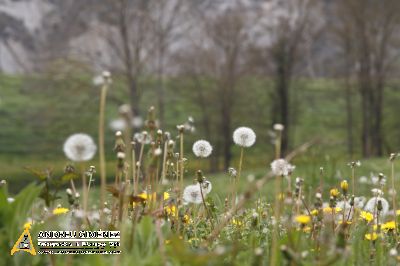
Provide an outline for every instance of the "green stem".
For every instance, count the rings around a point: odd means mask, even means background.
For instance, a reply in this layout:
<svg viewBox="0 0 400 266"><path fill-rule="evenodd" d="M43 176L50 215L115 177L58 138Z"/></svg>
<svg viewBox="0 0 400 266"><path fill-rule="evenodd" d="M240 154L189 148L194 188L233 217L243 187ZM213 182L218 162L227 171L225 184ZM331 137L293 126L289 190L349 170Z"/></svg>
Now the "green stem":
<svg viewBox="0 0 400 266"><path fill-rule="evenodd" d="M394 166L394 162L392 159L391 164L391 173L392 189L393 193L392 197L392 201L394 214L394 219L395 227L394 231L396 240L397 240L397 216L396 212L397 212L396 204L396 200L397 192L395 189L394 174L395 176Z"/></svg>
<svg viewBox="0 0 400 266"><path fill-rule="evenodd" d="M99 133L98 131L99 139L99 149L100 171L101 184L100 199L100 228L104 228L105 217L104 216L104 210L105 204L104 206L106 195L106 163L105 158L104 137L105 107L106 101L106 97L108 86L106 82L105 82L101 90L100 102L99 121Z"/></svg>

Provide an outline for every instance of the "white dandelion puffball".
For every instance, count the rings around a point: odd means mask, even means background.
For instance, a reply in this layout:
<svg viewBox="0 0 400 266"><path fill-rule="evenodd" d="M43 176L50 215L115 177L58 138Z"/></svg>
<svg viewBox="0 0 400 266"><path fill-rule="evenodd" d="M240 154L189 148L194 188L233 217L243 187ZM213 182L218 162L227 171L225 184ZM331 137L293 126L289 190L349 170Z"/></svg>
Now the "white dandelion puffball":
<svg viewBox="0 0 400 266"><path fill-rule="evenodd" d="M381 215L384 216L388 213L389 209L389 204L387 200L381 197L373 197L367 202L364 208L364 210L374 214L377 213L378 201L381 201L382 206Z"/></svg>
<svg viewBox="0 0 400 266"><path fill-rule="evenodd" d="M233 141L234 141L236 145L243 147L250 147L255 143L256 139L256 135L254 131L250 128L246 127L240 127L236 129L233 134Z"/></svg>
<svg viewBox="0 0 400 266"><path fill-rule="evenodd" d="M210 193L212 189L212 185L210 181L207 181L203 182L202 186L203 192L204 194L208 194Z"/></svg>
<svg viewBox="0 0 400 266"><path fill-rule="evenodd" d="M354 200L354 207L357 208L361 209L363 208L366 201L366 198L362 196L360 197L355 197Z"/></svg>
<svg viewBox="0 0 400 266"><path fill-rule="evenodd" d="M63 149L66 157L73 161L78 162L87 161L93 158L95 154L97 149L96 145L93 140L89 135L81 133L71 135L65 142Z"/></svg>
<svg viewBox="0 0 400 266"><path fill-rule="evenodd" d="M200 187L197 183L196 185L190 185L185 188L183 194L183 198L186 203L192 203L199 204L202 202L202 198L201 194ZM203 196L205 196L205 193L203 193Z"/></svg>
<svg viewBox="0 0 400 266"><path fill-rule="evenodd" d="M109 127L114 131L116 132L119 131L123 131L127 128L126 121L124 119L120 118L113 120L109 123Z"/></svg>
<svg viewBox="0 0 400 266"><path fill-rule="evenodd" d="M277 131L283 131L284 129L284 125L278 123L273 125L273 129Z"/></svg>
<svg viewBox="0 0 400 266"><path fill-rule="evenodd" d="M152 140L151 136L146 132L144 131L141 133L135 133L133 137L136 141L142 144L150 144Z"/></svg>
<svg viewBox="0 0 400 266"><path fill-rule="evenodd" d="M92 79L93 85L97 86L101 86L104 82L104 79L102 75L98 75L98 76L93 77L93 81Z"/></svg>
<svg viewBox="0 0 400 266"><path fill-rule="evenodd" d="M295 166L289 163L284 159L275 159L271 164L271 169L274 175L279 176L287 176L291 173L292 173L295 168Z"/></svg>
<svg viewBox="0 0 400 266"><path fill-rule="evenodd" d="M197 140L193 145L192 149L194 154L198 157L205 158L211 155L213 149L211 145L208 141L204 140Z"/></svg>

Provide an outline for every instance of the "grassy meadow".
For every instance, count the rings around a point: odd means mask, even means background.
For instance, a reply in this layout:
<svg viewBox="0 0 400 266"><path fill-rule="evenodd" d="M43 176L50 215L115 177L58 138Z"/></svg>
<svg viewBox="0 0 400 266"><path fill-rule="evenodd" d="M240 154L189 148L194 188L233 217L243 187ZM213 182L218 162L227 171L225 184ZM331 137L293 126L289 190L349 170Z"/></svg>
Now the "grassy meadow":
<svg viewBox="0 0 400 266"><path fill-rule="evenodd" d="M291 149L297 153L289 162L281 161L277 170L270 164L279 157L280 132L270 124L271 81L251 78L240 87L240 93L233 110L234 129L243 126L251 128L256 134L255 144L246 142L249 132L244 130L243 143L234 138L232 166L236 173L232 174L220 164L219 171L209 171L208 157L214 154L193 154L193 143L205 137L201 123L202 111L190 96L195 89L188 80L176 78L167 81L165 124L162 129L157 127L155 119L146 115L147 108L157 104L156 82L150 78L141 81L143 118L147 123L143 127L154 143L136 139L139 152L132 163L132 147L124 141L129 129L117 134L109 128L110 121L119 117L118 107L126 102L128 95L122 78L114 77L111 86L106 80L101 87L92 86L90 74L78 74L74 71L61 75L51 73L43 77L0 76L0 180L6 180L0 187L0 265L273 265L396 265L400 260L398 254L398 215L393 210L393 202L399 203L392 190L399 186L400 166L395 157L361 159L359 155L359 100L357 92L353 93L355 153L351 156L347 154L345 99L340 80L297 80L294 85L292 99L293 124L291 128ZM22 251L11 257L8 252L28 221L34 239L40 230L88 230L109 229L121 231L121 255L40 255L32 257ZM386 90L385 120L385 150L396 152L400 144L397 132L388 130L400 123L393 111L399 109L400 94L394 85ZM92 137L97 148L88 161L76 155L89 144L83 141L68 147L70 154L62 150L65 140L74 133L85 133ZM107 88L107 101L104 107L105 126L99 130L99 111L100 93ZM190 133L178 127L193 116L196 131ZM104 153L106 161L102 162L101 144L97 140L104 133ZM304 150L296 150L300 145L314 140L312 145ZM218 137L214 131L208 141L212 144ZM81 176L93 179L88 190L88 178L82 183ZM209 105L210 110L218 112L218 107ZM107 187L102 185L101 178L107 179ZM71 184L72 179L76 185L76 194ZM271 131L277 136L271 139ZM360 158L361 166L355 164ZM362 196L364 205L359 205ZM95 172L89 170L93 164ZM296 166L291 170L289 163Z"/></svg>

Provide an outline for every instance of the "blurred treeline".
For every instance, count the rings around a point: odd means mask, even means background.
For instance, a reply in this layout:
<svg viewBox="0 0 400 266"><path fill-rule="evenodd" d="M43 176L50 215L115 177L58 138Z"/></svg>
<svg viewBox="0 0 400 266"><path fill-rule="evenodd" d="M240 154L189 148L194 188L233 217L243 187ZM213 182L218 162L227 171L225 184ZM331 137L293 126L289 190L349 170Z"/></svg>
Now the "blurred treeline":
<svg viewBox="0 0 400 266"><path fill-rule="evenodd" d="M108 95L107 124L118 117L118 107L127 102L135 116L145 120L148 107L154 104L161 127L176 134L176 124L185 123L190 115L194 118L196 131L187 137L189 143L200 138L208 139L214 145L214 155L210 164L213 169L226 169L231 163L233 153L231 135L236 126L253 127L257 134L255 153L262 157L271 150L272 128L273 123L282 123L286 127L283 146L285 152L305 141L319 137L323 152L349 157L381 156L398 150L400 121L397 117L399 110L398 56L400 45L400 0L345 0L325 1L309 0L239 1L117 0L113 1L64 1L53 11L36 44L37 61L32 69L22 76L0 75L0 153L6 156L30 156L51 158L62 155L62 143L67 136L76 132L85 132L97 137L99 90L92 82L92 78L104 69L110 70L113 75L113 83ZM107 132L107 141L110 154L113 144L113 132L110 128Z"/></svg>

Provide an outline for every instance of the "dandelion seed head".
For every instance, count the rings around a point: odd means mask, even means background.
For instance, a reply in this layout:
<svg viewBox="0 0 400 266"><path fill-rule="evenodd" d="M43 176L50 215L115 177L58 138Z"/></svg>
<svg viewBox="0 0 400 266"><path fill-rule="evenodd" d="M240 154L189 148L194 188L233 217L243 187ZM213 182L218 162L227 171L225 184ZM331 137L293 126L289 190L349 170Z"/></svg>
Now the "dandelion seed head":
<svg viewBox="0 0 400 266"><path fill-rule="evenodd" d="M202 201L201 193L199 185L190 185L186 187L183 192L183 198L186 203L191 203L200 204Z"/></svg>
<svg viewBox="0 0 400 266"><path fill-rule="evenodd" d="M156 156L160 156L162 153L162 149L160 148L158 148L154 150L154 155Z"/></svg>
<svg viewBox="0 0 400 266"><path fill-rule="evenodd" d="M390 248L389 255L394 257L398 255L398 253L396 249L397 248L392 248L391 250Z"/></svg>
<svg viewBox="0 0 400 266"><path fill-rule="evenodd" d="M212 189L212 185L210 181L207 180L203 182L202 185L203 193L208 194L210 193Z"/></svg>
<svg viewBox="0 0 400 266"><path fill-rule="evenodd" d="M362 166L361 165L361 163L358 159L358 161L353 161L347 164L352 168L353 168L357 166L358 167Z"/></svg>
<svg viewBox="0 0 400 266"><path fill-rule="evenodd" d="M92 159L96 153L97 147L93 140L89 135L81 133L71 135L65 142L63 149L65 154L67 158L73 161L78 162L87 161Z"/></svg>
<svg viewBox="0 0 400 266"><path fill-rule="evenodd" d="M381 197L378 197L376 196L372 198L365 204L364 210L369 212L372 213L377 213L378 201L381 201L382 209L380 212L382 216L384 216L388 213L389 209L389 204L387 200Z"/></svg>
<svg viewBox="0 0 400 266"><path fill-rule="evenodd" d="M284 129L284 125L278 123L273 125L273 129L276 131L283 131Z"/></svg>
<svg viewBox="0 0 400 266"><path fill-rule="evenodd" d="M133 116L131 123L134 128L138 128L142 127L143 123L143 119L139 116L135 116L134 118Z"/></svg>
<svg viewBox="0 0 400 266"><path fill-rule="evenodd" d="M142 144L150 144L152 140L150 135L145 131L141 132L143 133L135 133L134 135L134 139L138 142Z"/></svg>
<svg viewBox="0 0 400 266"><path fill-rule="evenodd" d="M236 129L233 134L233 140L236 145L243 147L250 147L255 143L256 139L256 135L254 131L250 128L246 127L240 127Z"/></svg>
<svg viewBox="0 0 400 266"><path fill-rule="evenodd" d="M211 145L208 141L204 140L197 140L193 145L192 149L194 154L198 157L205 158L211 155L213 149Z"/></svg>
<svg viewBox="0 0 400 266"><path fill-rule="evenodd" d="M368 183L368 178L365 176L361 176L359 179L359 183L364 184Z"/></svg>
<svg viewBox="0 0 400 266"><path fill-rule="evenodd" d="M235 168L231 167L229 168L228 169L228 174L232 177L236 177L237 175L237 170Z"/></svg>
<svg viewBox="0 0 400 266"><path fill-rule="evenodd" d="M130 113L131 112L131 108L129 104L121 104L123 105L119 106L118 111L121 115L125 115Z"/></svg>
<svg viewBox="0 0 400 266"><path fill-rule="evenodd" d="M111 73L108 71L103 71L101 75L98 75L94 77L92 81L94 86L100 86L106 83L106 82L110 84L112 82L111 77Z"/></svg>
<svg viewBox="0 0 400 266"><path fill-rule="evenodd" d="M372 189L371 190L372 194L376 197L377 196L383 196L384 194L385 193L381 190L376 188Z"/></svg>
<svg viewBox="0 0 400 266"><path fill-rule="evenodd" d="M274 175L279 176L286 176L293 172L293 171L295 168L295 166L294 166L289 163L284 159L275 159L271 164L271 169Z"/></svg>
<svg viewBox="0 0 400 266"><path fill-rule="evenodd" d="M366 200L366 198L362 196L360 197L355 197L354 200L354 207L357 208L362 209L364 207Z"/></svg>

